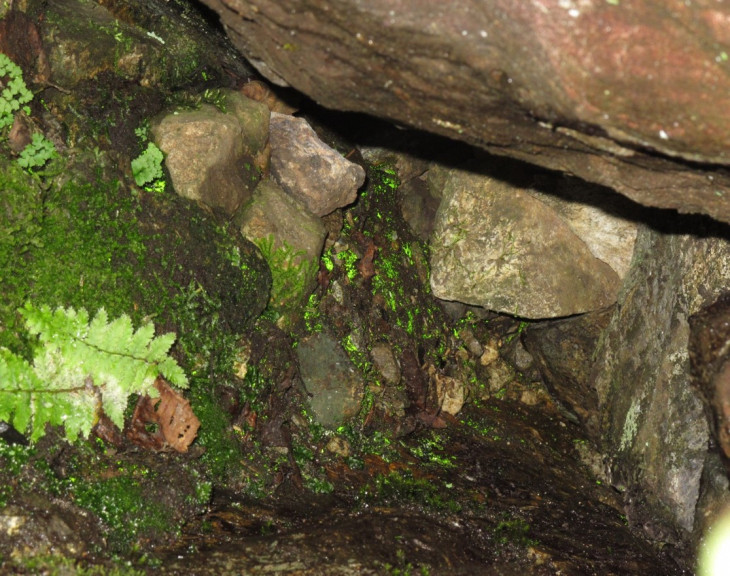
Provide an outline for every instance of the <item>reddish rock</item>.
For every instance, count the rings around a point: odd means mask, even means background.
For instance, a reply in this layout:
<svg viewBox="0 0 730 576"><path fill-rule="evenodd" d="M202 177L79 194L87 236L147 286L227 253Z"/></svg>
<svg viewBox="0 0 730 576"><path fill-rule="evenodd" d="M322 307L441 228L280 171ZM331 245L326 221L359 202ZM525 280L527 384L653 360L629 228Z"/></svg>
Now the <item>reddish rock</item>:
<svg viewBox="0 0 730 576"><path fill-rule="evenodd" d="M508 0L345 0L334 2L307 0L203 0L220 14L234 43L262 73L277 84L293 86L326 107L364 112L475 144L495 154L507 155L607 185L643 204L705 213L730 222L730 177L723 168L730 163L730 116L726 115L730 98L730 7L717 3L699 2L539 0L531 3Z"/></svg>

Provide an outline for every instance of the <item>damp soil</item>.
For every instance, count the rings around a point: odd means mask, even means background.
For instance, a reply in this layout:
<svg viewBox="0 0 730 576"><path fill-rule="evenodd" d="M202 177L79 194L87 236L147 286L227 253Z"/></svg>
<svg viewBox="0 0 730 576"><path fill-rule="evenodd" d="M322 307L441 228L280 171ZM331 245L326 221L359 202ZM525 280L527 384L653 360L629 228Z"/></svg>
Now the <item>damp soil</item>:
<svg viewBox="0 0 730 576"><path fill-rule="evenodd" d="M357 471L342 465L328 470L336 491L322 498L304 494L290 486L282 486L277 496L260 503L238 499L233 495L219 493L210 512L189 526L176 546L159 556L162 574L492 574L496 575L683 574L671 555L645 540L628 526L616 494L592 478L578 458L573 434L559 415L505 401L494 401L466 411L460 422L438 432L422 430L400 440L390 459L369 455ZM432 447L428 455L420 451L425 442Z"/></svg>

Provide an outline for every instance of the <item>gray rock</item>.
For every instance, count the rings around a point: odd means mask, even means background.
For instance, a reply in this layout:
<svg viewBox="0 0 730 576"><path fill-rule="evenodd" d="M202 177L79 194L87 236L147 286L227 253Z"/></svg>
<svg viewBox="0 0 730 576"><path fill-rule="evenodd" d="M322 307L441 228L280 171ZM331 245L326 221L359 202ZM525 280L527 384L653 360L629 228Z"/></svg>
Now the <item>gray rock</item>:
<svg viewBox="0 0 730 576"><path fill-rule="evenodd" d="M448 171L443 190L444 196L438 211L431 241L431 285L434 295L445 300L453 300L527 318L542 318L566 316L603 308L614 302L620 285L618 276L606 263L596 258L556 211L526 190L481 174L458 169Z"/></svg>
<svg viewBox="0 0 730 576"><path fill-rule="evenodd" d="M305 205L312 213L323 216L351 203L356 199L357 191L364 183L365 173L362 167L347 160L334 150L323 143L305 120L278 113L272 113L270 128L271 156L271 172L273 177L282 188Z"/></svg>
<svg viewBox="0 0 730 576"><path fill-rule="evenodd" d="M311 408L316 421L328 428L335 428L355 416L360 408L364 387L355 368L347 357L339 343L326 334L317 333L301 341L297 349L301 377L308 393Z"/></svg>
<svg viewBox="0 0 730 576"><path fill-rule="evenodd" d="M213 106L203 105L200 110L179 112L166 115L152 127L153 140L165 154L165 165L169 172L175 191L183 197L201 202L211 207L219 207L231 215L249 197L256 182L256 172L251 158L246 156L243 143L243 128L235 115L222 113Z"/></svg>
<svg viewBox="0 0 730 576"><path fill-rule="evenodd" d="M707 454L709 431L701 400L690 384L688 346L689 332L688 317L715 300L730 283L730 243L714 234L728 234L720 230L704 229L704 237L687 234L665 235L645 228L639 233L633 265L625 281L616 310L598 345L590 385L596 390L603 419L602 436L609 480L625 493L631 522L660 531L662 524L673 529L692 531L702 488L700 481Z"/></svg>
<svg viewBox="0 0 730 576"><path fill-rule="evenodd" d="M627 200L610 190L593 185L574 178L562 177L546 179L546 192L528 188L528 192L553 209L578 237L584 242L591 253L600 260L607 263L616 273L621 280L625 277L631 263L637 231L637 223L617 215Z"/></svg>

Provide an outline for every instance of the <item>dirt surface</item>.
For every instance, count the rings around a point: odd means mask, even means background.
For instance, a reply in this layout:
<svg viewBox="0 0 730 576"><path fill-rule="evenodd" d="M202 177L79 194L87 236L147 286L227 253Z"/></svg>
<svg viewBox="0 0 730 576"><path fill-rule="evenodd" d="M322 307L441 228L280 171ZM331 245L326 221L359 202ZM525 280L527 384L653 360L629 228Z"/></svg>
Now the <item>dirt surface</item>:
<svg viewBox="0 0 730 576"><path fill-rule="evenodd" d="M421 431L402 440L388 459L370 456L359 471L342 466L329 470L337 489L329 496L317 498L283 487L277 496L261 504L220 495L211 512L187 528L178 546L162 557L162 574L490 574L499 575L684 574L669 553L645 542L628 527L616 493L593 480L579 458L570 430L558 415L497 400L463 414L461 422L441 432ZM428 454L422 451L424 441L432 448Z"/></svg>

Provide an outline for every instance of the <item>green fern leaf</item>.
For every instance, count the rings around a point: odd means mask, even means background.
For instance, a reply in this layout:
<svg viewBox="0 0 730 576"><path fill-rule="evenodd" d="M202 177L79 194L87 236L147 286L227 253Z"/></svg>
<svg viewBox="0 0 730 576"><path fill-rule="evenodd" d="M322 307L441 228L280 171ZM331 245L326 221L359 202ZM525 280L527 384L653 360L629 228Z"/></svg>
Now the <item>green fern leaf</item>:
<svg viewBox="0 0 730 576"><path fill-rule="evenodd" d="M151 323L147 323L138 328L129 342L129 346L128 353L133 354L140 355L144 353L145 349L149 348L149 357L151 360L155 356L152 350L151 344L155 341L160 340L162 337L154 339L154 325ZM163 353L166 354L169 348ZM175 337L173 336L173 342Z"/></svg>
<svg viewBox="0 0 730 576"><path fill-rule="evenodd" d="M0 420L11 422L18 431L25 432L31 420L31 393L40 383L26 360L13 354L9 350L2 348L0 352Z"/></svg>
<svg viewBox="0 0 730 576"><path fill-rule="evenodd" d="M154 337L154 326L149 322L135 331L130 318L124 315L110 322L105 309L100 309L92 320L84 309L60 308L53 311L47 306L36 308L28 302L20 312L25 319L28 332L37 337L40 344L32 365L4 349L0 349L0 420L10 421L22 433L30 428L31 441L35 441L44 434L46 425L64 425L67 438L74 441L79 435L87 437L103 411L120 429L124 424L124 413L130 394L158 395L154 382L161 373L173 384L183 387L187 385L187 379L182 369L168 353L175 339L174 333Z"/></svg>
<svg viewBox="0 0 730 576"><path fill-rule="evenodd" d="M157 361L161 361L165 359L176 338L175 334L171 333L167 333L160 336L150 343L149 350L149 358Z"/></svg>

